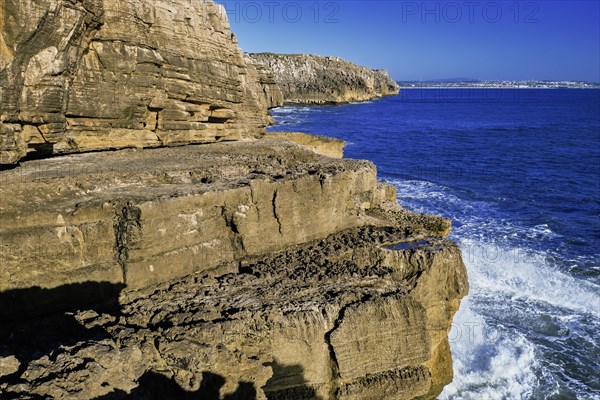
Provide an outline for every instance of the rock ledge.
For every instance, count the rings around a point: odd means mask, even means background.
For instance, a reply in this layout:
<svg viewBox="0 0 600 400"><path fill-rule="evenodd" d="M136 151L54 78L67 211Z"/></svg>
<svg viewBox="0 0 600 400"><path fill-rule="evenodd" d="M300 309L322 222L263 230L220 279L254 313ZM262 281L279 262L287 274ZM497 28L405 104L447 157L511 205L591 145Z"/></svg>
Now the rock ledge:
<svg viewBox="0 0 600 400"><path fill-rule="evenodd" d="M374 70L354 64L338 57L298 54L255 53L248 56L265 67L267 71L273 75L275 81L282 92L285 103L316 104L343 103L365 101L389 95L396 95L400 92L398 84L392 80L387 71L383 70Z"/></svg>
<svg viewBox="0 0 600 400"><path fill-rule="evenodd" d="M370 162L324 157L283 139L248 142L72 155L24 163L15 169L0 172L3 203L0 212L1 303L0 352L0 393L7 398L50 397L60 399L246 398L251 399L392 399L433 398L453 379L448 336L452 317L467 291L466 271L458 247L443 238L449 231L449 220L411 213L396 205L394 188L377 182L375 168Z"/></svg>

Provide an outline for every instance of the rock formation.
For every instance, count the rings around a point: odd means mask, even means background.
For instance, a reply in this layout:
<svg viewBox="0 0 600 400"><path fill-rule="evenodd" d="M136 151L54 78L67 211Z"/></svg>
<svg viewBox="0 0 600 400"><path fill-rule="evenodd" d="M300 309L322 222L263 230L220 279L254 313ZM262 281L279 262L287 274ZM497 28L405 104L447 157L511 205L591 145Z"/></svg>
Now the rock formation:
<svg viewBox="0 0 600 400"><path fill-rule="evenodd" d="M2 183L0 300L3 324L0 328L0 359L3 363L0 392L9 398L45 397L60 398L170 398L232 398L285 399L386 399L433 398L452 377L448 338L451 319L467 289L466 275L458 247L441 238L449 233L449 222L443 218L410 213L396 205L394 188L377 182L375 166L368 162L321 156L289 141L265 140L260 141L72 155L24 162L17 168L0 173ZM76 305L75 311L38 318Z"/></svg>
<svg viewBox="0 0 600 400"><path fill-rule="evenodd" d="M399 90L398 84L392 80L387 71L383 70L373 70L357 65L336 57L300 54L296 55L265 53L249 54L251 58L264 65L273 75L277 84L283 92L283 96L286 103L302 103L313 104L342 103L364 101L384 96L398 94Z"/></svg>
<svg viewBox="0 0 600 400"><path fill-rule="evenodd" d="M346 145L344 141L339 139L317 135L298 132L269 132L261 138L264 140L284 140L293 142L306 148L318 154L329 157L338 158L343 158L343 150Z"/></svg>
<svg viewBox="0 0 600 400"><path fill-rule="evenodd" d="M318 102L362 100L398 91L386 74L352 66L338 59L303 56L289 62L295 68L303 68L310 79L279 89L281 71L257 57L241 54L222 7L210 1L172 0L4 0L0 5L0 164L19 164L0 168L0 397L4 399L391 399L434 398L453 377L447 331L467 288L466 273L458 247L446 240L451 224L445 218L411 213L396 204L395 188L377 181L376 169L370 162L342 159L343 141L299 133L264 133L270 119L267 110L286 101Z"/></svg>
<svg viewBox="0 0 600 400"><path fill-rule="evenodd" d="M266 108L281 105L282 94L262 67L257 67L242 54L232 33L223 7L211 1L168 0L136 0L124 2L115 0L2 0L0 11L0 164L15 163L30 151L41 153L63 153L131 147L152 147L259 137L270 121Z"/></svg>

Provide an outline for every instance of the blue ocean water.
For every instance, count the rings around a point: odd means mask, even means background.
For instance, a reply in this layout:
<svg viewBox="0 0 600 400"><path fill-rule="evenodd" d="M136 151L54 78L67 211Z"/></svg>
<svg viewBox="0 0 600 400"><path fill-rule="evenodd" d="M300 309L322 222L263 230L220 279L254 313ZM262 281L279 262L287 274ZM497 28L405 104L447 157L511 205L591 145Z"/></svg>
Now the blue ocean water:
<svg viewBox="0 0 600 400"><path fill-rule="evenodd" d="M278 125L269 128L275 131L300 131L336 137L347 141L346 156L371 160L377 165L381 179L397 186L399 202L408 209L442 215L453 219L452 239L460 244L468 270L471 292L463 301L450 333L456 379L443 392L441 399L600 399L600 90L482 89L417 89L404 89L400 95L367 103L332 106L288 106L272 110Z"/></svg>

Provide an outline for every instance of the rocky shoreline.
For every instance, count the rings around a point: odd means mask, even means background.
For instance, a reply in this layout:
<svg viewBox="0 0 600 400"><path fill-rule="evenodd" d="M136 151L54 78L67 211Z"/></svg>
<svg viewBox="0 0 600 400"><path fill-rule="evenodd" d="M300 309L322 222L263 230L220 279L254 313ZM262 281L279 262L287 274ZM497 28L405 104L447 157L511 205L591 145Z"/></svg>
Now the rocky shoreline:
<svg viewBox="0 0 600 400"><path fill-rule="evenodd" d="M400 88L396 82L392 80L387 71L383 70L373 70L352 63L337 57L301 54L288 54L257 53L247 55L258 64L264 66L266 70L273 75L273 79L282 92L285 103L300 104L334 104L366 101L399 93Z"/></svg>
<svg viewBox="0 0 600 400"><path fill-rule="evenodd" d="M467 290L466 272L457 247L442 238L449 233L449 220L411 213L396 205L394 188L377 182L375 166L367 162L326 157L283 139L265 141L77 155L27 162L17 169L0 173L5 187L11 188L10 196L3 197L1 238L4 252L0 298L3 305L0 352L4 360L18 359L19 365L0 379L0 391L12 399L34 395L58 398L126 398L128 393L155 392L168 397L174 388L191 393L250 391L260 398L434 398L453 377L447 336L453 315ZM148 375L158 375L168 388L139 387ZM208 389L206 379L223 382L219 389ZM26 179L37 171L47 171L49 175Z"/></svg>
<svg viewBox="0 0 600 400"><path fill-rule="evenodd" d="M29 154L43 155L127 148L144 148L251 139L261 136L271 120L266 109L282 104L282 96L268 72L244 56L231 32L224 8L212 1L158 0L139 0L124 2L112 0L88 0L77 2L62 0L5 0L1 6L0 16L3 20L0 47L3 51L0 68L0 164L13 164Z"/></svg>
<svg viewBox="0 0 600 400"><path fill-rule="evenodd" d="M289 100L270 67L241 52L229 28L224 8L210 1L197 2L156 0L115 1L7 0L0 7L2 63L0 67L0 164L0 224L0 397L10 399L190 399L396 399L435 398L453 377L448 335L452 318L469 287L459 248L447 239L451 222L441 217L411 213L397 204L394 187L379 182L373 163L342 158L343 141L301 133L264 133L270 119L267 110ZM385 95L386 82L363 70L370 92L337 93L340 102L358 96Z"/></svg>

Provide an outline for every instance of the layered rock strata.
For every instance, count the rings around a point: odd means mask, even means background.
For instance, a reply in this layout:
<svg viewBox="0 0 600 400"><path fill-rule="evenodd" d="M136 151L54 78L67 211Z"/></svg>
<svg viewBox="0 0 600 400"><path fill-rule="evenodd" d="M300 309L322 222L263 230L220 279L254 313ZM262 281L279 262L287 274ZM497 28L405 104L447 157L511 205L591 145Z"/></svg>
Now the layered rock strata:
<svg viewBox="0 0 600 400"><path fill-rule="evenodd" d="M356 102L369 100L389 95L395 95L399 93L399 86L389 75L386 70L373 70L352 63L337 57L302 54L289 54L255 53L248 56L264 66L273 74L275 81L281 90L286 103L319 104Z"/></svg>
<svg viewBox="0 0 600 400"><path fill-rule="evenodd" d="M230 28L224 8L211 1L169 0L137 0L124 2L116 0L4 0L0 5L0 164L15 163L29 152L48 154L137 147L151 147L254 138L261 135L270 121L266 108L281 105L281 93L265 69L244 57Z"/></svg>
<svg viewBox="0 0 600 400"><path fill-rule="evenodd" d="M266 141L72 155L24 163L15 169L0 172L1 186L0 234L2 262L0 297L3 324L0 328L0 392L4 398L119 398L402 399L435 397L453 377L447 336L452 318L468 288L459 248L442 238L449 233L449 222L443 218L410 213L396 205L394 188L377 182L375 167L369 162L324 157L288 141Z"/></svg>
<svg viewBox="0 0 600 400"><path fill-rule="evenodd" d="M459 249L446 239L451 223L440 217L410 213L396 204L395 188L378 182L374 166L366 161L342 160L342 141L298 133L264 133L271 120L266 109L288 102L317 103L360 101L398 92L385 71L372 71L332 57L243 55L231 33L223 7L209 1L171 0L4 0L0 5L0 164L22 164L0 170L0 398L113 399L393 399L434 398L453 377L447 336L452 318L468 288ZM35 158L62 153L86 153L43 159ZM175 146L236 140L200 146ZM134 148L102 153L89 151Z"/></svg>

